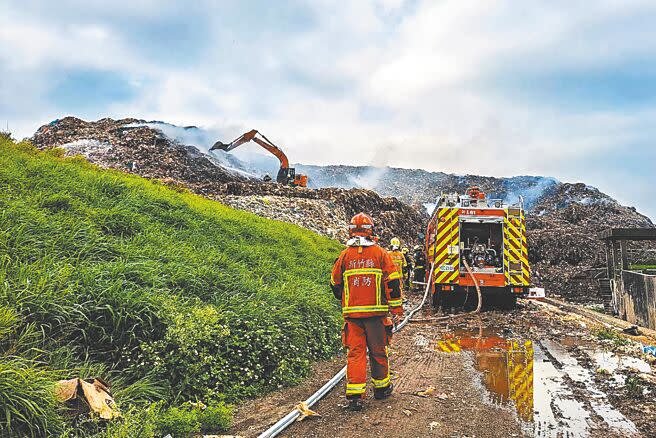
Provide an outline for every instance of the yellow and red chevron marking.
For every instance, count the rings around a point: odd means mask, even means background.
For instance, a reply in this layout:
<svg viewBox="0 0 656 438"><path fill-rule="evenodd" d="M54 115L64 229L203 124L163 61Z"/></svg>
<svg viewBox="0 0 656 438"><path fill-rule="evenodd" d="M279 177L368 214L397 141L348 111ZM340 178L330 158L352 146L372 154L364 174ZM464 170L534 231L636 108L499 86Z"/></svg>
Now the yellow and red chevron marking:
<svg viewBox="0 0 656 438"><path fill-rule="evenodd" d="M459 208L440 208L438 211L438 219L437 232L435 242L435 268L436 272L435 279L435 283L453 283L458 279L459 273L459 258L458 251L449 251L450 247L459 247Z"/></svg>
<svg viewBox="0 0 656 438"><path fill-rule="evenodd" d="M504 270L507 284L512 285L525 286L529 286L529 270L525 228L525 218L521 212L519 216L513 216L506 214L504 222Z"/></svg>
<svg viewBox="0 0 656 438"><path fill-rule="evenodd" d="M449 340L442 340L437 342L437 346L436 349L443 352L449 353L453 353L460 352L461 348L458 342L453 341Z"/></svg>
<svg viewBox="0 0 656 438"><path fill-rule="evenodd" d="M521 254L523 275L523 284L526 286L530 285L530 266L528 260L528 249L526 233L526 220L523 214L521 216L521 228L520 228L522 240Z"/></svg>
<svg viewBox="0 0 656 438"><path fill-rule="evenodd" d="M523 420L528 421L533 421L533 409L534 405L533 396L533 346L531 341L526 341L521 347L518 342L514 341L508 355L509 398L515 403L518 413Z"/></svg>

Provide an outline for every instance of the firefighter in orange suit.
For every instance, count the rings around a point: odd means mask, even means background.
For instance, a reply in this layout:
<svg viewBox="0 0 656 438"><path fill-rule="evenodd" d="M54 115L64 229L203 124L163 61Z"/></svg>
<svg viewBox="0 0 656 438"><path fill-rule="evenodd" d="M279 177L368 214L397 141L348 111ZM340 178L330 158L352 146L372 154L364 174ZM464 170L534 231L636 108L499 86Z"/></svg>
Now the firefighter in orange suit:
<svg viewBox="0 0 656 438"><path fill-rule="evenodd" d="M390 249L389 254L391 258L397 267L398 270L401 274L402 278L405 278L406 271L408 270L408 263L406 258L404 254L400 249L401 243L399 239L395 237L391 239L390 244L391 248ZM406 297L405 292L403 287L403 283L401 283L401 296L403 301L406 302Z"/></svg>
<svg viewBox="0 0 656 438"><path fill-rule="evenodd" d="M346 394L351 410L361 410L366 388L367 349L368 349L375 399L382 399L391 395L393 388L390 378L388 355L388 348L391 337L393 323L389 316L390 311L396 321L403 315L401 295L401 274L385 249L376 244L373 235L373 221L368 215L361 213L353 217L349 226L350 238L347 243L347 247L340 255L334 265L331 278L331 287L336 298L341 300L342 310L344 319L343 342L348 351L347 356L347 377Z"/></svg>

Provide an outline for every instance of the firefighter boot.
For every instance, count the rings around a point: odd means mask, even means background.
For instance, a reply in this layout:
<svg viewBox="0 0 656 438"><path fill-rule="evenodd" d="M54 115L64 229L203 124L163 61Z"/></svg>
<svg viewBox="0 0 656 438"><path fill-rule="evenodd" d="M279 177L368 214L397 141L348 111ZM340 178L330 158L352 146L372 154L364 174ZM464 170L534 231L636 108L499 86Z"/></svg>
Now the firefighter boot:
<svg viewBox="0 0 656 438"><path fill-rule="evenodd" d="M392 395L393 389L393 384L390 383L387 387L383 388L378 388L374 389L374 395L375 399L379 400L387 398Z"/></svg>
<svg viewBox="0 0 656 438"><path fill-rule="evenodd" d="M360 397L356 397L358 398L350 398L349 400L349 404L347 408L350 411L361 411L363 407L362 398Z"/></svg>

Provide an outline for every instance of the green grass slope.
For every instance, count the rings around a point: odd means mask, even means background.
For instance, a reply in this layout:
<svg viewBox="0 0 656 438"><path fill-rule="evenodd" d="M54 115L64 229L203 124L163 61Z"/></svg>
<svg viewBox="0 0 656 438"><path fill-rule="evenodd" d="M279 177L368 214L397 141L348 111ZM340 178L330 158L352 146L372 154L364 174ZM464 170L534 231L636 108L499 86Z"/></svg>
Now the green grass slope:
<svg viewBox="0 0 656 438"><path fill-rule="evenodd" d="M169 431L182 435L189 431L224 428L230 416L225 405L281 386L295 383L306 375L311 361L333 355L339 346L339 311L326 285L330 267L339 250L339 244L295 226L261 218L146 179L94 167L81 159L60 157L57 152L39 153L31 145L0 138L0 435L146 436ZM99 376L109 381L124 417L107 425L92 421L71 423L51 396L56 378ZM188 403L201 401L210 408L199 413Z"/></svg>

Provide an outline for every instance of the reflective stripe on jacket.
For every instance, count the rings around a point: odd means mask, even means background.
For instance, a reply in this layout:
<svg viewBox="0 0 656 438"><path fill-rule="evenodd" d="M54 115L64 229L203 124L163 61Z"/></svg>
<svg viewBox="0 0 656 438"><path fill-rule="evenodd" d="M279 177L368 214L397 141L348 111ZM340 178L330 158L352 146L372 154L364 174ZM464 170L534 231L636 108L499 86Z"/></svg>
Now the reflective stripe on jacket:
<svg viewBox="0 0 656 438"><path fill-rule="evenodd" d="M407 261L404 255L401 251L396 250L394 251L390 251L389 254L394 263L397 267L399 271L403 274L407 267Z"/></svg>
<svg viewBox="0 0 656 438"><path fill-rule="evenodd" d="M354 318L362 318L374 316L386 315L389 310L390 302L385 286L390 280L398 279L402 276L386 250L377 245L370 246L351 246L342 251L333 268L331 279L332 285L343 285L342 302L342 312L345 317Z"/></svg>

